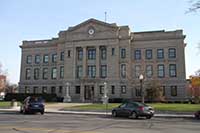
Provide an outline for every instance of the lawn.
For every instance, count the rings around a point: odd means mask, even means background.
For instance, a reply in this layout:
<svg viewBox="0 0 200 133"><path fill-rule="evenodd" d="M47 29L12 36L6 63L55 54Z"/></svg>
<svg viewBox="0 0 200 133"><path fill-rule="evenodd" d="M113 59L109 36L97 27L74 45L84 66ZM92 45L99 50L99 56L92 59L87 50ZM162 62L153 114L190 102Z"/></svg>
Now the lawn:
<svg viewBox="0 0 200 133"><path fill-rule="evenodd" d="M11 106L11 102L9 101L4 102L6 101L0 101L0 108L4 108L9 107Z"/></svg>
<svg viewBox="0 0 200 133"><path fill-rule="evenodd" d="M199 110L200 110L200 104L185 104L169 103L152 103L147 105L153 106L156 111L168 111L185 112L193 112ZM90 104L88 105L84 105L68 107L64 108L66 110L80 110L87 111L85 110L90 111L105 111L106 109L106 105L102 104ZM120 105L119 103L109 103L107 107L108 110L112 110L112 108L114 108Z"/></svg>
<svg viewBox="0 0 200 133"><path fill-rule="evenodd" d="M76 110L91 111L105 111L106 109L106 105L104 104L90 104L86 105L82 105L76 106L66 107L63 109L68 110ZM107 110L112 110L112 108L114 108L120 105L119 103L111 103L113 104L109 103L107 106Z"/></svg>
<svg viewBox="0 0 200 133"><path fill-rule="evenodd" d="M169 103L155 103L151 104L148 104L153 107L154 107L155 110L162 111L169 111L184 112L193 112L199 110L200 110L200 104L185 104Z"/></svg>

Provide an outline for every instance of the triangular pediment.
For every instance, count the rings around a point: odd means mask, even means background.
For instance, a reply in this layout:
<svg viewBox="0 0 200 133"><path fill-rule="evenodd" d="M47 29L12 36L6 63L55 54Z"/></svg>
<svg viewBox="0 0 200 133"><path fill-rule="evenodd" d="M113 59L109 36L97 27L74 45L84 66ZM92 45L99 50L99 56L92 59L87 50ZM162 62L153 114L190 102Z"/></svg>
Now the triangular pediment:
<svg viewBox="0 0 200 133"><path fill-rule="evenodd" d="M113 24L108 23L101 21L91 18L92 19L89 19L75 26L71 27L69 27L67 31L72 31L70 32L75 31L84 28L92 26L95 27L96 26L100 26L106 28L113 29L117 29L118 27L115 23Z"/></svg>

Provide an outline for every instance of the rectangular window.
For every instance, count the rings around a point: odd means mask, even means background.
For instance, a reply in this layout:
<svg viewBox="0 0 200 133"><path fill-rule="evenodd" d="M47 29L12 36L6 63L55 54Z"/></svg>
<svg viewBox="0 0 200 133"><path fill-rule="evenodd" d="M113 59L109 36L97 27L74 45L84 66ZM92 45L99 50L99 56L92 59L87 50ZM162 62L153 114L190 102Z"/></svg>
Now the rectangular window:
<svg viewBox="0 0 200 133"><path fill-rule="evenodd" d="M115 94L115 86L111 86L111 93L114 94Z"/></svg>
<svg viewBox="0 0 200 133"><path fill-rule="evenodd" d="M88 50L88 60L95 60L96 58L96 50L97 49L91 48L89 49Z"/></svg>
<svg viewBox="0 0 200 133"><path fill-rule="evenodd" d="M57 54L52 54L52 62L55 63L56 63L57 59Z"/></svg>
<svg viewBox="0 0 200 133"><path fill-rule="evenodd" d="M51 87L51 94L55 94L56 92L56 87Z"/></svg>
<svg viewBox="0 0 200 133"><path fill-rule="evenodd" d="M162 64L160 64L156 67L158 67L157 70L157 75L159 78L163 78L165 75L164 65Z"/></svg>
<svg viewBox="0 0 200 133"><path fill-rule="evenodd" d="M64 66L60 66L60 78L63 79L64 77Z"/></svg>
<svg viewBox="0 0 200 133"><path fill-rule="evenodd" d="M77 52L78 60L82 60L83 58L83 50L84 49L81 48L77 49Z"/></svg>
<svg viewBox="0 0 200 133"><path fill-rule="evenodd" d="M39 79L39 68L35 68L34 71L34 79L37 80Z"/></svg>
<svg viewBox="0 0 200 133"><path fill-rule="evenodd" d="M72 51L68 50L68 58L71 56L71 52Z"/></svg>
<svg viewBox="0 0 200 133"><path fill-rule="evenodd" d="M122 59L126 58L126 49L125 48L121 48L121 57Z"/></svg>
<svg viewBox="0 0 200 133"><path fill-rule="evenodd" d="M40 62L40 55L36 55L35 58L35 64L39 64Z"/></svg>
<svg viewBox="0 0 200 133"><path fill-rule="evenodd" d="M33 89L33 94L35 94L39 91L38 87L34 86Z"/></svg>
<svg viewBox="0 0 200 133"><path fill-rule="evenodd" d="M146 68L146 77L151 78L153 75L153 66L151 65L147 65Z"/></svg>
<svg viewBox="0 0 200 133"><path fill-rule="evenodd" d="M31 78L31 70L32 69L28 68L26 70L25 78L26 80L30 80Z"/></svg>
<svg viewBox="0 0 200 133"><path fill-rule="evenodd" d="M90 66L88 66L88 77L91 78L95 78L96 74L96 66L92 65Z"/></svg>
<svg viewBox="0 0 200 133"><path fill-rule="evenodd" d="M107 54L106 47L102 47L100 48L101 58L102 60L106 60Z"/></svg>
<svg viewBox="0 0 200 133"><path fill-rule="evenodd" d="M141 89L135 88L135 93L136 97L140 97L141 95Z"/></svg>
<svg viewBox="0 0 200 133"><path fill-rule="evenodd" d="M162 96L165 96L165 86L161 86Z"/></svg>
<svg viewBox="0 0 200 133"><path fill-rule="evenodd" d="M30 55L28 55L26 59L26 63L29 64L33 63L32 62L32 56Z"/></svg>
<svg viewBox="0 0 200 133"><path fill-rule="evenodd" d="M121 93L124 94L126 93L126 86L124 85L122 86L121 87Z"/></svg>
<svg viewBox="0 0 200 133"><path fill-rule="evenodd" d="M76 75L77 73L77 78L82 78L83 73L83 69L82 66L77 66L77 70Z"/></svg>
<svg viewBox="0 0 200 133"><path fill-rule="evenodd" d="M146 52L146 59L152 59L152 50L151 49L147 49Z"/></svg>
<svg viewBox="0 0 200 133"><path fill-rule="evenodd" d="M80 94L80 86L76 86L75 94L76 92L76 94Z"/></svg>
<svg viewBox="0 0 200 133"><path fill-rule="evenodd" d="M43 56L43 63L48 63L49 59L49 56L47 54Z"/></svg>
<svg viewBox="0 0 200 133"><path fill-rule="evenodd" d="M176 64L169 64L169 76L172 77L176 77L177 76L176 72L177 74L176 69Z"/></svg>
<svg viewBox="0 0 200 133"><path fill-rule="evenodd" d="M60 55L60 60L63 61L64 61L64 52L61 52Z"/></svg>
<svg viewBox="0 0 200 133"><path fill-rule="evenodd" d="M112 48L112 56L115 55L115 48Z"/></svg>
<svg viewBox="0 0 200 133"><path fill-rule="evenodd" d="M171 96L177 96L177 86L170 86L171 90Z"/></svg>
<svg viewBox="0 0 200 133"><path fill-rule="evenodd" d="M25 93L30 93L30 88L27 86L25 86Z"/></svg>
<svg viewBox="0 0 200 133"><path fill-rule="evenodd" d="M126 64L121 64L120 72L121 70L120 75L121 73L121 78L126 78Z"/></svg>
<svg viewBox="0 0 200 133"><path fill-rule="evenodd" d="M141 66L140 65L136 65L135 68L135 78L139 78L139 76L141 73Z"/></svg>
<svg viewBox="0 0 200 133"><path fill-rule="evenodd" d="M59 93L61 93L62 95L63 90L63 86L59 86Z"/></svg>
<svg viewBox="0 0 200 133"><path fill-rule="evenodd" d="M43 68L43 79L46 79L44 80L48 79L48 68Z"/></svg>
<svg viewBox="0 0 200 133"><path fill-rule="evenodd" d="M176 58L176 49L174 48L169 48L168 51L168 58L172 59L175 58Z"/></svg>
<svg viewBox="0 0 200 133"><path fill-rule="evenodd" d="M57 77L57 68L52 68L51 77L52 79L56 79Z"/></svg>
<svg viewBox="0 0 200 133"><path fill-rule="evenodd" d="M101 65L100 70L100 77L102 78L106 78L107 76L107 65Z"/></svg>
<svg viewBox="0 0 200 133"><path fill-rule="evenodd" d="M104 86L102 85L99 86L100 90L100 94L104 94Z"/></svg>
<svg viewBox="0 0 200 133"><path fill-rule="evenodd" d="M47 88L48 87L44 86L42 88L42 93L47 93Z"/></svg>
<svg viewBox="0 0 200 133"><path fill-rule="evenodd" d="M164 49L157 49L157 59L164 59Z"/></svg>
<svg viewBox="0 0 200 133"><path fill-rule="evenodd" d="M135 55L134 53L135 59L136 60L141 60L141 50L135 50Z"/></svg>

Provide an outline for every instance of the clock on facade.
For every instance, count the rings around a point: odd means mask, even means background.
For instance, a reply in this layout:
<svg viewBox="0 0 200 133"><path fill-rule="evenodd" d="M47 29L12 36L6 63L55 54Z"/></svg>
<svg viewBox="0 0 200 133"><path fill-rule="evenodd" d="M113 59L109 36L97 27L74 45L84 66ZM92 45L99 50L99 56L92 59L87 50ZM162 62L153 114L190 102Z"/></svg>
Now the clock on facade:
<svg viewBox="0 0 200 133"><path fill-rule="evenodd" d="M93 32L95 32L93 28L90 28L88 31L88 33L91 35L95 33Z"/></svg>

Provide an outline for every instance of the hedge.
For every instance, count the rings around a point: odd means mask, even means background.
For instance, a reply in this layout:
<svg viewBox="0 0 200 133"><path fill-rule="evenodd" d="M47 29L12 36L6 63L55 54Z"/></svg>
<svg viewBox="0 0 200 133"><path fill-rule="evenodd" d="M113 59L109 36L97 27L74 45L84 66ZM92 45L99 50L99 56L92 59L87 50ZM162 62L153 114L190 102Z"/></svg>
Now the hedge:
<svg viewBox="0 0 200 133"><path fill-rule="evenodd" d="M57 101L57 97L56 94L39 94L25 93L27 94L23 93L7 93L5 96L4 100L6 101L10 101L14 99L17 101L23 101L26 97L30 96L41 97L47 102L52 102Z"/></svg>

